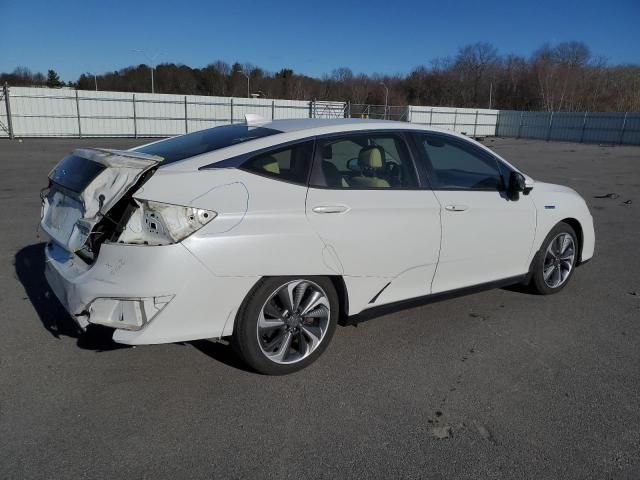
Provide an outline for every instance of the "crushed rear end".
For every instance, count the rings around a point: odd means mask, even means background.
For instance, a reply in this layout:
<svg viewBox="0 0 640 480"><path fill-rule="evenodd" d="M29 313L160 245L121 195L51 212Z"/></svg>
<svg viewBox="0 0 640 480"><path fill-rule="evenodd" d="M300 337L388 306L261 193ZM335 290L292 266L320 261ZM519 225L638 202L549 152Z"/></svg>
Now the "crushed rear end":
<svg viewBox="0 0 640 480"><path fill-rule="evenodd" d="M218 217L218 212L190 205L179 205L163 202L162 190L157 190L153 199L146 198L143 192L161 164L163 158L138 152L95 149L80 149L65 157L50 173L48 187L42 191L42 216L40 229L48 239L45 249L45 276L53 292L80 327L85 328L90 324L104 325L114 329L113 339L120 343L137 345L183 341L229 335L233 324L234 312L257 279L250 277L218 277L185 244L184 240ZM243 189L229 190L228 185L223 196L212 204L225 207L233 197L246 205ZM191 191L189 180L180 175L169 187L182 191Z"/></svg>
<svg viewBox="0 0 640 480"><path fill-rule="evenodd" d="M142 327L153 313L158 311L171 300L171 296L120 300L105 298L86 298L84 280L91 272L102 245L107 241L116 241L133 208L133 200L129 193L142 185L162 159L158 157L132 152L98 149L77 149L58 163L49 175L49 186L41 193L42 207L40 229L49 239L45 250L46 258L45 275L51 288L61 302L74 317L81 327L86 327L92 315L94 323L101 323L127 329L136 329ZM120 258L110 268L121 268L124 260Z"/></svg>
<svg viewBox="0 0 640 480"><path fill-rule="evenodd" d="M49 174L49 185L41 194L42 202L41 229L54 242L69 252L78 254L90 264L94 260L102 243L106 240L113 240L122 231L123 223L127 221L127 206L131 204L131 199L125 196L131 190L142 185L162 159L154 156L121 151L96 149L78 149L63 159Z"/></svg>

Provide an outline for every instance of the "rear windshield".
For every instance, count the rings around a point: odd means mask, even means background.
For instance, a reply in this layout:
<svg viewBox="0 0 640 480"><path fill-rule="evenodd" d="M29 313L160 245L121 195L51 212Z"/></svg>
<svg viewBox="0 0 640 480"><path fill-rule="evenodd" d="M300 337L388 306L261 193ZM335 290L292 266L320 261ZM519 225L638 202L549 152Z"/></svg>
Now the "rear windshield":
<svg viewBox="0 0 640 480"><path fill-rule="evenodd" d="M164 159L163 164L170 163L244 142L280 133L282 132L274 129L259 127L252 127L242 124L217 127L172 138L146 146L135 149L135 151L159 156Z"/></svg>
<svg viewBox="0 0 640 480"><path fill-rule="evenodd" d="M101 164L85 158L72 155L68 155L53 169L49 175L51 181L76 193L80 193L104 170L105 166Z"/></svg>

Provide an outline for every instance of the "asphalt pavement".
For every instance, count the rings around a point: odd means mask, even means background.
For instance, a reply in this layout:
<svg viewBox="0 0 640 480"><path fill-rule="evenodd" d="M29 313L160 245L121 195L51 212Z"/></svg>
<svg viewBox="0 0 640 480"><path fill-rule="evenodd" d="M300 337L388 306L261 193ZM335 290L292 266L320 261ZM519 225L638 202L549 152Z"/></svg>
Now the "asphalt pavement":
<svg viewBox="0 0 640 480"><path fill-rule="evenodd" d="M585 145L509 139L488 139L484 142L538 180L567 184L584 196L596 221L596 255L592 262L578 269L565 291L545 298L513 289L494 290L397 312L351 326L340 326L329 348L315 365L293 375L269 378L246 370L226 345L208 341L129 348L113 344L104 329L81 335L45 285L41 239L36 236L40 207L39 190L46 185L47 173L63 155L78 146L128 147L144 142L132 139L27 139L0 143L0 479L110 478L222 478L381 478L640 479L640 147Z"/></svg>

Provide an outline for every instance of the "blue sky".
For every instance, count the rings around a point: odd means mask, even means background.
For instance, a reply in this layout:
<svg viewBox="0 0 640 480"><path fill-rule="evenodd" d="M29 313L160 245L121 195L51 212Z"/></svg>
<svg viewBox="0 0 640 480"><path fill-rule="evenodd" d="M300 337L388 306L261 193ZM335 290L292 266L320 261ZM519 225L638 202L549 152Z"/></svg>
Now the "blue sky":
<svg viewBox="0 0 640 480"><path fill-rule="evenodd" d="M38 72L55 68L64 80L74 80L84 71L103 72L138 63L149 63L144 55L130 51L139 48L156 56L156 62L172 62L201 67L216 60L249 62L274 72L284 66L316 77L342 66L350 66L355 73L404 73L434 58L455 55L459 46L480 41L491 42L502 53L530 54L544 43L577 40L586 42L594 54L606 57L610 63L640 63L640 0L528 1L455 0L429 1L374 0L353 2L328 0L304 1L186 1L86 0L80 1L0 0L1 23L0 32L0 71L10 71L20 64Z"/></svg>

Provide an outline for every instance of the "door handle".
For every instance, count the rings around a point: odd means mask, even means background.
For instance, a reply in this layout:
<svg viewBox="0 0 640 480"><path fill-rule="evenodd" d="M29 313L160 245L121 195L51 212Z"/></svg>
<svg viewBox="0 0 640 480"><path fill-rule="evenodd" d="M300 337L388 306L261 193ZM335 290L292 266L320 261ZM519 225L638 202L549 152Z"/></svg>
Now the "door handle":
<svg viewBox="0 0 640 480"><path fill-rule="evenodd" d="M334 213L342 213L347 212L349 208L347 206L341 205L331 205L329 206L317 206L313 208L313 212L321 214Z"/></svg>
<svg viewBox="0 0 640 480"><path fill-rule="evenodd" d="M466 211L468 208L468 206L464 205L448 205L444 208L448 211L457 212Z"/></svg>

